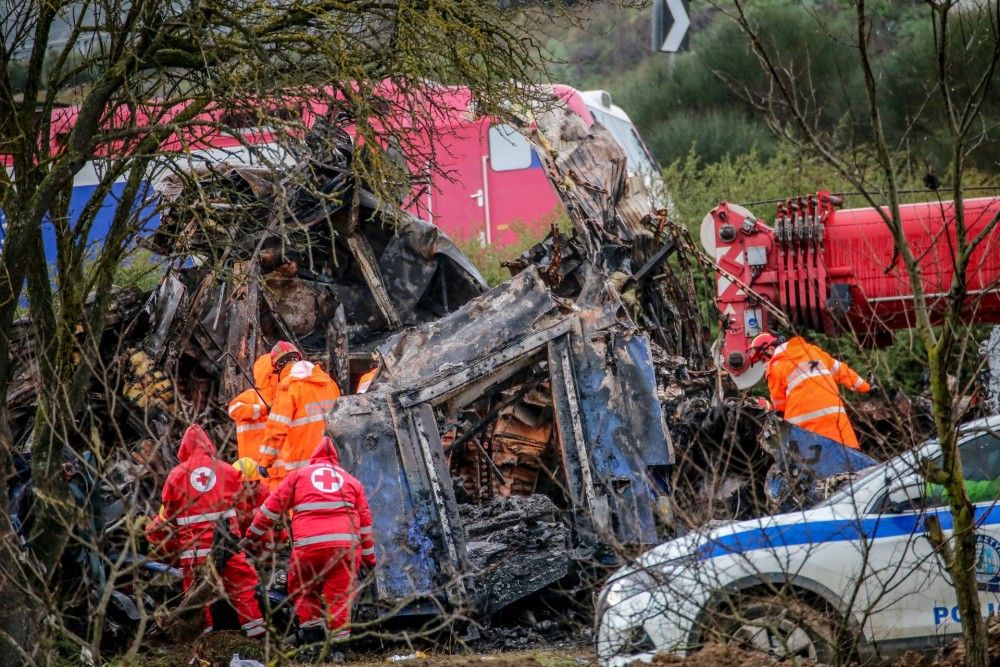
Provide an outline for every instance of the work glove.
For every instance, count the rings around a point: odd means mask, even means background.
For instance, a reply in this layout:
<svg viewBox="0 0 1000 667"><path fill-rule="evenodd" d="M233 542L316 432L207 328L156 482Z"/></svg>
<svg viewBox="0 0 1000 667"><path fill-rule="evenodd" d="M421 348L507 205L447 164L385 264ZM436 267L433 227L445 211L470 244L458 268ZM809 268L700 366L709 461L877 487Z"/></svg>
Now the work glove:
<svg viewBox="0 0 1000 667"><path fill-rule="evenodd" d="M882 396L882 392L879 386L873 383L870 383L870 388L868 392L868 395L873 398L877 398Z"/></svg>
<svg viewBox="0 0 1000 667"><path fill-rule="evenodd" d="M258 474L259 474L261 478L269 478L269 473L267 468L263 466L258 466L257 468Z"/></svg>
<svg viewBox="0 0 1000 667"><path fill-rule="evenodd" d="M266 544L264 541L250 538L244 538L241 542L244 551L257 558L261 557L266 550Z"/></svg>

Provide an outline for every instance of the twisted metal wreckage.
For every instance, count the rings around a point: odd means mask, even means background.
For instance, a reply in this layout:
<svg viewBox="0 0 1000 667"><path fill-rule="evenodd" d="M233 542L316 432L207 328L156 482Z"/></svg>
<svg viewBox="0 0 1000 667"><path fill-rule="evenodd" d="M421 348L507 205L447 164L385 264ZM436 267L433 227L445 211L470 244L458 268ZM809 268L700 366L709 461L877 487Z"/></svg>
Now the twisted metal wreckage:
<svg viewBox="0 0 1000 667"><path fill-rule="evenodd" d="M367 393L342 396L328 418L328 430L341 450L343 464L364 483L372 503L378 558L374 598L378 611L420 614L465 607L485 616L559 580L582 564L613 563L621 549L654 544L668 515L671 473L678 460L672 439L697 463L694 433L723 442L722 413L740 399L723 399L705 340L690 270L664 261L684 243L650 207L640 178L627 177L623 152L600 125L588 129L577 115L556 109L540 114L527 132L535 142L572 224L571 235L557 231L510 265L514 277L491 290L459 249L433 226L386 205L350 176L351 139L336 128L316 128L305 157L279 178L245 167L201 173L196 182L175 180L164 185L161 226L145 243L174 262L154 293L120 292L101 345L112 392L99 388L81 422L81 433L93 433L95 442L124 444L104 450L101 494L107 542L124 512L155 510L158 483L173 461L172 444L186 424L197 419L223 444L234 440L223 405L245 386L254 358L280 337L292 340L327 367L342 386L376 365L379 375ZM34 387L29 369L7 396L21 444L29 440ZM31 362L27 336L17 352Z"/></svg>

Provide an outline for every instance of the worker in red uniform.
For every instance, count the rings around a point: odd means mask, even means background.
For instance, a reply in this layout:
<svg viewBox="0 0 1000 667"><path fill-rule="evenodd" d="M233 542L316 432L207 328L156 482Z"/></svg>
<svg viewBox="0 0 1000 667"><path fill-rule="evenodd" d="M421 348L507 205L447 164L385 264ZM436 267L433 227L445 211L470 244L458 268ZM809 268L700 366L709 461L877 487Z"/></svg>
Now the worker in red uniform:
<svg viewBox="0 0 1000 667"><path fill-rule="evenodd" d="M202 564L211 553L216 524L220 521L226 522L234 535L238 534L234 498L241 485L240 474L231 466L217 457L217 449L200 425L192 425L185 431L178 453L179 464L168 475L162 493L162 516L155 517L146 534L154 539L154 547L162 551L170 544L179 551L178 558L183 574L183 587L186 592L193 583L196 566ZM224 588L238 616L243 630L249 637L264 637L265 625L255 596L259 576L241 551L230 556L221 572ZM210 610L205 606L206 631L211 631L212 623Z"/></svg>
<svg viewBox="0 0 1000 667"><path fill-rule="evenodd" d="M179 564L178 560L181 550L176 527L167 526L165 508L161 505L158 514L145 525L145 535L150 547L148 558L174 566Z"/></svg>
<svg viewBox="0 0 1000 667"><path fill-rule="evenodd" d="M783 413L785 421L858 450L859 444L839 393L838 384L857 392L868 393L873 387L848 366L798 335L784 342L768 332L754 338L748 351L748 359L751 364L766 361L766 375L774 409Z"/></svg>
<svg viewBox="0 0 1000 667"><path fill-rule="evenodd" d="M264 483L264 479L260 477L256 462L249 458L240 458L231 465L240 473L242 480L242 489L235 495L234 504L240 535L245 534L259 510L270 493ZM273 551L278 545L286 543L288 539L287 529L283 527L269 532L259 543L264 549ZM256 552L258 556L264 552Z"/></svg>
<svg viewBox="0 0 1000 667"><path fill-rule="evenodd" d="M310 456L325 432L325 417L341 394L339 387L322 368L302 358L301 352L291 343L279 341L270 352L272 366L279 375L279 381L264 433L264 440L260 449L259 467L261 475L270 479L270 489L274 490L285 476L293 470L309 465Z"/></svg>
<svg viewBox="0 0 1000 667"><path fill-rule="evenodd" d="M376 559L372 536L372 518L364 490L360 482L339 466L339 457L331 438L323 437L307 465L288 474L277 490L270 495L257 514L246 535L247 539L261 539L282 514L292 512L291 531L294 539L287 579L288 591L294 605L300 628L292 639L299 645L323 642L328 629L332 640L344 640L350 637L349 624L356 580L360 566L375 567Z"/></svg>
<svg viewBox="0 0 1000 667"><path fill-rule="evenodd" d="M234 462L232 466L241 476L241 485L234 497L233 505L235 510L240 536L246 532L259 508L265 501L269 494L257 469L256 461L248 457L243 457Z"/></svg>
<svg viewBox="0 0 1000 667"><path fill-rule="evenodd" d="M273 404L278 382L278 378L273 367L270 354L265 354L258 357L253 366L253 373L255 386L240 393L229 403L228 410L229 417L236 423L238 458L252 458L255 462L260 460L260 447L264 440L270 405Z"/></svg>

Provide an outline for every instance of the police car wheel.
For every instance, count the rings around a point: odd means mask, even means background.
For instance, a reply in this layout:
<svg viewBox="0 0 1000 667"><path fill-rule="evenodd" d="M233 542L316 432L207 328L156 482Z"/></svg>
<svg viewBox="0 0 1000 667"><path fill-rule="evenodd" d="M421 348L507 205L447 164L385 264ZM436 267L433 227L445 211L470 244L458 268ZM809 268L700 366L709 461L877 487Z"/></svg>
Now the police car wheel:
<svg viewBox="0 0 1000 667"><path fill-rule="evenodd" d="M705 633L705 639L766 653L780 660L802 658L829 665L836 660L834 619L800 601L779 596L766 598L745 598L714 615L714 619Z"/></svg>

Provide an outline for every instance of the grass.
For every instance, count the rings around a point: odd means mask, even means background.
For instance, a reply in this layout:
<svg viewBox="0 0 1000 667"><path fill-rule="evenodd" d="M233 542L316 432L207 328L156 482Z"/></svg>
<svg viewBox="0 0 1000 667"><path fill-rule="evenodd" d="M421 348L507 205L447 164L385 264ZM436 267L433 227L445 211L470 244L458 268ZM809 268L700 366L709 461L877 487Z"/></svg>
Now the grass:
<svg viewBox="0 0 1000 667"><path fill-rule="evenodd" d="M531 229L525 223L516 221L511 225L517 239L513 244L501 247L492 245L483 247L477 239L456 241L456 245L469 259L479 271L490 287L494 287L511 277L510 271L502 264L516 258L543 239L554 222L562 232L567 232L570 227L569 219L561 208L548 216L537 229Z"/></svg>

